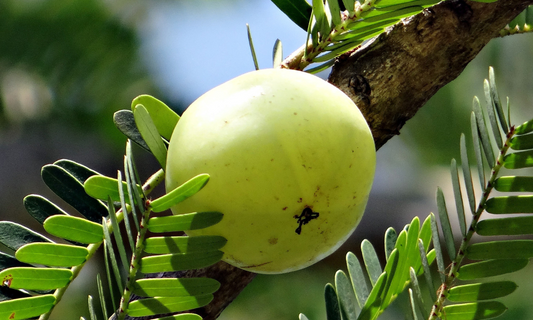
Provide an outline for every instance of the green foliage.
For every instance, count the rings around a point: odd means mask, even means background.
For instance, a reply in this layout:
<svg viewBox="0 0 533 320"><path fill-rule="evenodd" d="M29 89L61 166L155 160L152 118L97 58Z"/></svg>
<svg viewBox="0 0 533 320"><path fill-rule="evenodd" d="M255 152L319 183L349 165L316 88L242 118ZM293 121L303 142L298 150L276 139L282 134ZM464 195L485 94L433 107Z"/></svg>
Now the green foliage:
<svg viewBox="0 0 533 320"><path fill-rule="evenodd" d="M209 174L198 175L162 197L148 201L146 196L163 180L164 172L161 168L141 187L132 156L131 144L128 140L123 173L119 171L117 178L105 177L86 167L69 160L61 160L43 167L41 174L44 181L56 194L79 212L83 217L71 216L46 198L36 195L27 196L24 202L29 213L39 221L50 234L68 241L73 244L55 243L44 236L18 224L6 221L0 222L0 242L15 252L15 256L2 253L0 261L0 279L7 290L2 290L0 308L11 320L38 316L46 320L85 264L103 244L109 293L118 320L127 316L142 316L179 312L204 306L211 301L220 284L216 280L202 278L182 279L148 279L143 276L148 273L187 270L206 267L219 261L223 254L220 250L226 243L226 238L211 236L188 237L174 234L180 231L203 228L218 223L222 218L222 214L215 212L190 213L177 216L152 217L152 212L162 212L200 191L209 180ZM180 117L160 101L152 97L144 95L133 100L133 117L126 118L135 123L119 122L130 128L140 128L138 138L146 144L156 158L166 159L166 142ZM105 301L105 287L98 275L97 281L102 311L107 319L108 310ZM88 302L91 319L97 319L93 300L90 296ZM144 298L130 302L131 294L137 294ZM119 231L121 222L125 228L125 234ZM182 317L184 319L196 319L196 316ZM148 230L157 235L148 236ZM34 297L26 295L29 290Z"/></svg>
<svg viewBox="0 0 533 320"><path fill-rule="evenodd" d="M481 195L476 200L467 149L465 135L460 136L461 165L463 176L461 185L455 158L451 163L451 176L462 244L457 248L443 191L438 187L436 197L442 239L433 213L428 217L419 231L419 221L417 217L397 236L393 229L386 230L385 239L386 264L383 271L370 241L363 241L361 250L369 281L372 287L369 291L358 260L351 252L347 257L347 265L353 287L347 286L342 271L337 272L335 286L328 284L326 288L326 307L329 319L340 319L340 312L333 311L338 304L343 311L343 319L376 319L391 302L408 286L412 313L407 318L419 319L421 314L424 319L444 318L453 320L462 319L487 319L497 317L508 309L504 304L494 300L512 294L517 287L516 283L509 281L480 282L484 278L511 273L524 268L533 256L533 239L507 239L472 243L472 235L477 234L483 236L520 236L533 234L533 216L505 216L509 214L533 213L533 196L527 194L517 195L490 196L493 189L502 192L531 192L532 177L500 175L500 169L504 167L511 170L532 167L530 138L533 120L516 127L509 123L508 114L504 113L495 82L494 70L489 68L489 79L484 82L487 106L482 109L478 99L474 98L472 117L473 150L476 155L474 165L479 171L478 176L482 188ZM436 292L429 264L436 258L440 284ZM443 239L451 265L445 269L441 241ZM479 221L483 211L504 217ZM464 197L472 215L468 227L466 224L464 202ZM417 276L424 274L426 290L422 290ZM353 313L356 299L361 311ZM422 296L425 291L429 291L429 297ZM467 191L463 197L462 184ZM428 252L431 241L434 248ZM491 167L486 171L485 162ZM465 258L473 262L465 263Z"/></svg>

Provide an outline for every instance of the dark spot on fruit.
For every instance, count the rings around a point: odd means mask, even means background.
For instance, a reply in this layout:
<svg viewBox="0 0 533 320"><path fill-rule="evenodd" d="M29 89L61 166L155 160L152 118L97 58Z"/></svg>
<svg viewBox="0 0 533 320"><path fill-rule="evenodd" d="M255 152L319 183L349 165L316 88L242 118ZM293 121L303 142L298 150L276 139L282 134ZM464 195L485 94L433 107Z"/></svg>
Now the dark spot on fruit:
<svg viewBox="0 0 533 320"><path fill-rule="evenodd" d="M296 111L295 113L294 111L294 115L297 115Z"/></svg>
<svg viewBox="0 0 533 320"><path fill-rule="evenodd" d="M278 240L278 238L272 237L274 238L270 238L268 241L270 245L274 245L277 244Z"/></svg>
<svg viewBox="0 0 533 320"><path fill-rule="evenodd" d="M297 219L298 226L295 231L298 235L300 235L302 230L302 226L305 225L311 221L311 220L316 219L320 216L318 212L313 212L311 208L309 207L305 207L300 215L295 215L294 218Z"/></svg>
<svg viewBox="0 0 533 320"><path fill-rule="evenodd" d="M285 210L289 207L285 207L283 208L281 209L284 210Z"/></svg>

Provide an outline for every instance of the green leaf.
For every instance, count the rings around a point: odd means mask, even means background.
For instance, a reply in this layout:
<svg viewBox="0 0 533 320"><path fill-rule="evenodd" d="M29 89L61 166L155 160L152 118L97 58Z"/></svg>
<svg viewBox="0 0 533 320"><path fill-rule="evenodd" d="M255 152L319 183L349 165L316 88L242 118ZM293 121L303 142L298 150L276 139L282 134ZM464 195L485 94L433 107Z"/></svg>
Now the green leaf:
<svg viewBox="0 0 533 320"><path fill-rule="evenodd" d="M503 241L495 241L471 244L466 251L466 257L473 260L503 259L516 259L529 258L533 257L533 240L505 240Z"/></svg>
<svg viewBox="0 0 533 320"><path fill-rule="evenodd" d="M149 147L144 140L141 135L135 123L133 112L129 110L120 110L115 112L113 118L116 127L128 138L147 151L151 152Z"/></svg>
<svg viewBox="0 0 533 320"><path fill-rule="evenodd" d="M450 259L454 260L456 255L453 234L450 223L443 192L439 187L437 190L437 204L439 216L441 224L441 228L443 233L446 246Z"/></svg>
<svg viewBox="0 0 533 320"><path fill-rule="evenodd" d="M510 143L510 147L515 150L523 150L532 149L533 147L533 134L528 134L524 135L516 135L511 139Z"/></svg>
<svg viewBox="0 0 533 320"><path fill-rule="evenodd" d="M381 21L387 19L400 19L411 16L418 13L424 9L420 6L411 6L399 10L385 11L385 12L377 10L371 11L363 17L363 21L370 22L374 22Z"/></svg>
<svg viewBox="0 0 533 320"><path fill-rule="evenodd" d="M112 178L105 176L92 176L85 182L84 187L87 194L94 198L107 201L109 196L114 201L118 202L120 199L118 184L117 179ZM129 196L127 189L127 182L122 182L123 188L125 196ZM142 194L142 187L137 184L138 191Z"/></svg>
<svg viewBox="0 0 533 320"><path fill-rule="evenodd" d="M438 269L438 273L440 277L442 283L444 283L446 279L445 274L445 269L443 256L442 251L440 244L440 240L439 236L437 223L435 217L433 213L431 213L430 216L432 235L432 240L435 250L436 257Z"/></svg>
<svg viewBox="0 0 533 320"><path fill-rule="evenodd" d="M385 241L384 239L385 251L386 259L388 260L390 255L394 249L397 239L397 234L395 230L391 227L390 227L386 230L385 235Z"/></svg>
<svg viewBox="0 0 533 320"><path fill-rule="evenodd" d="M490 94L493 105L496 112L502 129L504 133L510 132L506 121L501 102L497 89L496 84L494 71L494 67L489 67L489 80Z"/></svg>
<svg viewBox="0 0 533 320"><path fill-rule="evenodd" d="M506 296L515 291L518 286L513 281L499 281L495 282L479 283L455 286L448 291L447 299L454 302L464 302L473 301L494 299Z"/></svg>
<svg viewBox="0 0 533 320"><path fill-rule="evenodd" d="M221 221L223 214L218 212L196 212L194 213L190 213L170 216L150 218L147 226L150 232L158 233L202 229L213 225Z"/></svg>
<svg viewBox="0 0 533 320"><path fill-rule="evenodd" d="M57 206L47 199L39 195L29 195L24 198L23 203L25 207L29 214L33 217L41 224L49 217L55 215L69 215Z"/></svg>
<svg viewBox="0 0 533 320"><path fill-rule="evenodd" d="M49 295L38 296L32 297L22 298L14 300L0 302L0 319L11 319L15 320L32 318L48 312L52 309L55 304L56 298L51 294Z"/></svg>
<svg viewBox="0 0 533 320"><path fill-rule="evenodd" d="M130 248L134 253L135 249L135 243L134 243L132 230L130 224L130 220L129 211L125 201L124 188L118 188L118 186L123 186L124 182L126 185L126 189L128 189L127 183L122 181L122 175L121 171L118 171L117 180L117 188L119 192L119 196L120 204L123 216L123 220ZM127 164L126 156L124 159L125 165ZM134 188L137 186L135 184ZM127 167L124 168L127 169Z"/></svg>
<svg viewBox="0 0 533 320"><path fill-rule="evenodd" d="M253 41L249 24L246 24L248 41L249 46L254 64L255 70L259 70L259 67L257 58L255 50L253 43Z"/></svg>
<svg viewBox="0 0 533 320"><path fill-rule="evenodd" d="M456 160L452 158L451 165L451 177L454 194L455 201L456 205L456 209L458 217L459 226L463 237L466 235L466 226L464 210L464 206L463 202L461 189L459 181L459 177L458 173Z"/></svg>
<svg viewBox="0 0 533 320"><path fill-rule="evenodd" d="M51 240L32 230L26 227L16 223L8 221L0 221L0 243L11 249L15 251L21 247L27 244L37 242L52 242Z"/></svg>
<svg viewBox="0 0 533 320"><path fill-rule="evenodd" d="M18 267L5 269L0 272L0 278L2 281L2 285L15 289L38 290L50 290L65 287L70 281L73 273L68 269L50 268Z"/></svg>
<svg viewBox="0 0 533 320"><path fill-rule="evenodd" d="M400 19L388 19L390 20L376 21L378 22L357 21L357 23L348 26L348 30L339 34L334 37L333 41L338 41L356 38L362 41L363 35L370 31L376 30L380 29L383 30L387 27L396 23Z"/></svg>
<svg viewBox="0 0 533 320"><path fill-rule="evenodd" d="M70 267L79 265L85 262L88 254L88 248L64 244L50 243L30 243L18 249L15 254L16 257L19 261L34 264L39 264L58 267Z"/></svg>
<svg viewBox="0 0 533 320"><path fill-rule="evenodd" d="M508 309L505 305L500 302L494 301L490 301L488 302L482 302L462 304L446 306L443 308L443 312L448 320L460 320L487 319L496 317L504 313Z"/></svg>
<svg viewBox="0 0 533 320"><path fill-rule="evenodd" d="M199 308L205 306L213 299L213 295L209 294L204 295L185 297L178 299L174 297L161 297L142 299L131 302L128 309L128 315L132 317L138 317L169 313L178 312Z"/></svg>
<svg viewBox="0 0 533 320"><path fill-rule="evenodd" d="M356 300L355 295L349 280L345 273L340 269L335 275L335 286L340 306L340 310L342 315L342 319L347 320L356 320L357 318Z"/></svg>
<svg viewBox="0 0 533 320"><path fill-rule="evenodd" d="M88 306L89 312L91 319L92 320L97 320L97 317L95 312L94 303L93 299L91 295L88 295Z"/></svg>
<svg viewBox="0 0 533 320"><path fill-rule="evenodd" d="M410 279L411 283L412 290L416 299L418 308L425 319L429 318L429 312L425 307L426 305L423 298L416 274L415 270L411 267L409 270ZM417 314L414 311L413 309L413 314Z"/></svg>
<svg viewBox="0 0 533 320"><path fill-rule="evenodd" d="M347 263L347 267L351 280L352 284L358 303L361 308L364 306L369 294L369 290L367 286L365 278L360 263L358 259L352 252L348 252L346 257Z"/></svg>
<svg viewBox="0 0 533 320"><path fill-rule="evenodd" d="M179 203L192 196L198 192L206 185L209 180L210 175L206 174L197 175L163 196L150 202L150 206L154 212L161 212L169 209L175 205Z"/></svg>
<svg viewBox="0 0 533 320"><path fill-rule="evenodd" d="M496 259L494 260L488 260L469 264L461 266L458 273L458 278L462 280L470 280L494 276L505 274L517 271L522 269L526 267L528 263L528 259Z"/></svg>
<svg viewBox="0 0 533 320"><path fill-rule="evenodd" d="M77 179L82 184L90 177L94 175L100 175L99 173L83 165L73 161L65 159L62 159L54 162L54 164L64 169Z"/></svg>
<svg viewBox="0 0 533 320"><path fill-rule="evenodd" d="M102 217L107 215L107 209L101 202L87 195L82 184L73 176L64 169L56 165L47 165L42 168L41 175L44 181L51 190L91 221L99 223Z"/></svg>
<svg viewBox="0 0 533 320"><path fill-rule="evenodd" d="M159 133L146 108L142 105L138 105L133 108L133 112L136 124L138 129L147 145L148 145L151 152L155 157L160 164L161 168L166 169L166 160L167 150L163 141Z"/></svg>
<svg viewBox="0 0 533 320"><path fill-rule="evenodd" d="M416 311L415 300L413 292L414 291L410 288L408 291L409 296L409 300L411 308L411 312L413 319L414 320L418 320L418 317Z"/></svg>
<svg viewBox="0 0 533 320"><path fill-rule="evenodd" d="M486 202L485 206L485 210L490 213L498 214L519 213L533 213L533 196L529 195L520 195L518 196L511 196L495 197L491 198Z"/></svg>
<svg viewBox="0 0 533 320"><path fill-rule="evenodd" d="M427 252L429 249L430 244L432 240L431 220L431 216L428 216L424 221L421 227L420 226L420 231L418 237L423 243L424 247L424 251Z"/></svg>
<svg viewBox="0 0 533 320"><path fill-rule="evenodd" d="M333 286L329 282L325 287L324 298L325 296L326 311L326 315L328 320L341 320L341 318L340 307L337 295Z"/></svg>
<svg viewBox="0 0 533 320"><path fill-rule="evenodd" d="M278 39L276 39L273 49L273 68L279 68L281 65L283 58L282 42Z"/></svg>
<svg viewBox="0 0 533 320"><path fill-rule="evenodd" d="M130 262L127 257L125 246L124 242L122 238L122 235L114 207L111 200L109 198L108 203L108 207L109 217L114 230L113 235L115 239L116 247L118 251L121 263L125 273L129 272L129 266ZM106 241L110 244L109 238L111 237L106 237Z"/></svg>
<svg viewBox="0 0 533 320"><path fill-rule="evenodd" d="M312 10L311 6L304 0L272 0L273 3L293 21L297 25L305 31L307 31Z"/></svg>
<svg viewBox="0 0 533 320"><path fill-rule="evenodd" d="M184 313L186 314L181 314L170 316L159 318L153 319L156 320L202 320L202 317L196 314L192 313Z"/></svg>
<svg viewBox="0 0 533 320"><path fill-rule="evenodd" d="M220 283L214 279L208 278L152 278L148 279L140 279L135 282L132 289L132 292L142 297L153 297L157 296L166 297L181 297L201 295L213 293L217 291L220 287Z"/></svg>
<svg viewBox="0 0 533 320"><path fill-rule="evenodd" d="M374 286L382 273L382 269L376 252L373 246L367 239L362 241L361 248L363 257L365 264L370 280L371 284Z"/></svg>
<svg viewBox="0 0 533 320"><path fill-rule="evenodd" d="M133 99L131 104L132 112L139 103L144 106L148 112L156 127L160 135L169 140L170 140L175 127L180 119L180 116L166 105L166 104L154 97L149 95L140 95Z"/></svg>
<svg viewBox="0 0 533 320"><path fill-rule="evenodd" d="M494 185L493 183L494 188L498 191L505 192L533 192L533 177L527 176L504 176L495 180Z"/></svg>
<svg viewBox="0 0 533 320"><path fill-rule="evenodd" d="M485 176L484 165L482 151L481 138L477 126L476 114L473 111L471 114L471 130L473 146L476 162L479 180L480 186L483 191L486 185ZM462 196L461 198L461 204L462 202ZM463 210L464 212L464 207Z"/></svg>
<svg viewBox="0 0 533 320"><path fill-rule="evenodd" d="M388 10L395 10L409 6L418 5L430 5L435 4L439 2L439 0L382 0L377 2L376 8L379 10L383 9Z"/></svg>
<svg viewBox="0 0 533 320"><path fill-rule="evenodd" d="M385 267L384 272L388 275L387 280L388 281L385 285L385 292L381 301L381 309L384 310L396 297L398 293L402 290L405 283L405 276L400 272L404 271L400 268L404 267L405 258L404 260L400 255L400 251L395 248L392 253Z"/></svg>
<svg viewBox="0 0 533 320"><path fill-rule="evenodd" d="M495 161L492 144L489 136L488 129L485 119L483 108L481 108L480 103L478 97L474 97L473 102L473 111L474 111L477 123L477 127L485 156L487 160L489 167L493 168L495 164Z"/></svg>
<svg viewBox="0 0 533 320"><path fill-rule="evenodd" d="M358 320L375 319L379 312L382 300L382 294L384 291L388 276L386 273L382 273L369 295L367 300L359 316Z"/></svg>
<svg viewBox="0 0 533 320"><path fill-rule="evenodd" d="M419 239L418 242L419 251L422 263L422 268L423 272L426 282L426 284L428 287L431 298L432 301L436 301L437 297L436 296L436 291L435 289L429 262L428 261L424 245L421 239Z"/></svg>
<svg viewBox="0 0 533 320"><path fill-rule="evenodd" d="M340 24L341 22L341 13L339 4L337 0L326 0L327 3L329 8L329 11L331 15L332 26L334 27Z"/></svg>
<svg viewBox="0 0 533 320"><path fill-rule="evenodd" d="M504 162L503 164L505 168L510 169L516 169L529 167L533 166L533 150L529 150L529 151L518 152L509 154L504 157Z"/></svg>
<svg viewBox="0 0 533 320"><path fill-rule="evenodd" d="M68 216L64 215L56 215L50 217L45 220L44 225L45 230L52 235L65 239L87 244L101 242L103 239L103 232L102 225L79 217Z"/></svg>
<svg viewBox="0 0 533 320"><path fill-rule="evenodd" d="M485 79L484 84L484 88L487 105L486 109L491 126L494 138L499 149L502 149L503 143L501 135L495 113L494 104L490 91L490 86L488 80Z"/></svg>
<svg viewBox="0 0 533 320"><path fill-rule="evenodd" d="M485 236L508 235L516 235L533 234L533 216L526 216L524 217L511 217L499 219L488 219L480 221L476 224L475 231L480 235Z"/></svg>
<svg viewBox="0 0 533 320"><path fill-rule="evenodd" d="M466 193L467 193L467 197L469 201L470 208L473 215L476 211L476 202L473 185L471 172L470 168L470 164L468 158L467 150L466 146L465 135L461 133L460 141L460 145L461 165L463 173Z"/></svg>
<svg viewBox="0 0 533 320"><path fill-rule="evenodd" d="M533 131L533 118L532 120L524 122L522 125L517 126L515 130L515 134L520 135L529 133Z"/></svg>
<svg viewBox="0 0 533 320"><path fill-rule="evenodd" d="M193 269L197 269L209 266L221 260L224 252L217 250L213 251L206 251L190 253L181 253L158 255L143 257L141 260L141 272L146 273L153 273L169 271L177 271Z"/></svg>
<svg viewBox="0 0 533 320"><path fill-rule="evenodd" d="M107 262L106 267L107 275L109 282L111 279L109 268L109 263L111 264L111 268L113 272L115 282L116 282L119 292L123 292L123 286L124 288L122 277L119 269L118 264L113 246L111 239L111 235L108 226L107 222L103 217L102 222L104 233L104 247L105 261ZM115 306L112 307L116 310ZM111 283L110 286L111 289Z"/></svg>
<svg viewBox="0 0 533 320"><path fill-rule="evenodd" d="M97 280L97 285L99 296L102 313L104 317L104 319L109 319L107 312L106 299L104 293L103 284L101 280L100 273L98 273L96 278ZM110 290L111 295L113 295L112 292L112 290Z"/></svg>
<svg viewBox="0 0 533 320"><path fill-rule="evenodd" d="M164 254L171 253L188 253L202 251L209 251L221 249L226 244L227 240L221 236L209 236L196 236L192 237L184 236L175 236L151 237L146 239L144 245L144 251L148 253Z"/></svg>
<svg viewBox="0 0 533 320"><path fill-rule="evenodd" d="M331 25L325 10L326 9L322 0L312 0L312 12L315 18L316 23L313 29L313 34L319 33L321 40L325 40L327 36L329 36L331 28Z"/></svg>

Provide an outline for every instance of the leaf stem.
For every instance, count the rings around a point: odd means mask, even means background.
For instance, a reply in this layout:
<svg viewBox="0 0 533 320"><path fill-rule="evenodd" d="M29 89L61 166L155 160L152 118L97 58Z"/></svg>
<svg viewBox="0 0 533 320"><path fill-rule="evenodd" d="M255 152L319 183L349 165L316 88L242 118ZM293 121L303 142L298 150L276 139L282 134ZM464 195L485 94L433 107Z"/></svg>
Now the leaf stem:
<svg viewBox="0 0 533 320"><path fill-rule="evenodd" d="M100 243L90 244L87 248L89 252L86 261L82 264L75 266L71 268L72 274L72 278L70 282L64 287L55 290L54 295L56 299L54 306L58 304L61 300L64 294L70 285L78 275L87 262L96 252L99 249L103 242L98 242ZM147 195L158 185L164 180L164 172L161 168L149 178L147 180L143 186L143 192ZM39 316L39 320L48 320L54 308L53 308L48 312ZM117 221L120 222L124 219L124 214L121 208L117 213ZM113 232L113 228L110 220L107 221L109 232ZM141 227L141 234L143 230ZM146 230L143 232L146 233Z"/></svg>
<svg viewBox="0 0 533 320"><path fill-rule="evenodd" d="M491 172L489 181L488 181L476 210L473 215L467 234L463 238L456 257L451 264L449 272L446 276L446 280L440 287L437 292L437 300L433 306L428 320L435 320L441 317L442 311L447 295L448 288L452 287L456 279L457 274L462 262L466 255L466 251L474 234L476 226L485 208L485 204L494 187L494 182L498 176L499 172L503 165L503 160L510 146L510 139L514 136L515 128L512 126L506 136L506 140L500 152L494 167Z"/></svg>

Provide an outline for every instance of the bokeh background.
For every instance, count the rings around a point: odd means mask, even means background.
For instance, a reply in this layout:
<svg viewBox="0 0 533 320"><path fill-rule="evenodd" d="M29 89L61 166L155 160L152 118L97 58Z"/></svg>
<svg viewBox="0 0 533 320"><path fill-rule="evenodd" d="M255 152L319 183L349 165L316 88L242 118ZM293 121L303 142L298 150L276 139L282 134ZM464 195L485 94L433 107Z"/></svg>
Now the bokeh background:
<svg viewBox="0 0 533 320"><path fill-rule="evenodd" d="M44 165L65 158L80 162L104 174L115 176L122 164L125 139L113 125L112 114L119 109L128 109L134 96L146 93L156 96L180 113L196 98L213 87L254 68L246 36L246 23L250 24L260 68L271 67L272 47L276 39L281 39L286 57L304 43L306 35L268 0L160 0L156 1L56 0L1 0L0 5L0 160L0 219L18 222L40 231L41 227L29 217L22 204L23 196L38 193L62 204L40 179L40 168ZM311 319L325 319L323 288L327 282L333 282L335 270L345 269L344 258L348 250L360 255L360 242L367 238L381 251L384 231L391 226L399 230L415 216L425 217L437 208L434 200L436 187L440 185L451 198L448 168L451 157L459 158L458 142L461 132L470 132L469 123L472 97L476 94L484 102L482 80L488 76L488 66L494 66L501 97L510 96L513 109L512 119L517 124L533 117L533 61L533 34L494 39L466 69L461 76L441 90L402 130L400 136L394 138L379 150L376 178L366 214L352 238L334 255L308 269L284 275L259 275L222 315L220 319L296 319L301 311ZM90 262L53 315L52 319L77 319L88 314L86 303L88 293L96 297L95 274L101 271L98 260ZM514 276L520 287L517 293L505 300L511 308L501 319L532 319L533 311L527 298L533 292L532 265ZM142 176L146 177L156 169L155 160L138 148L135 152ZM382 319L403 319L402 306L394 306Z"/></svg>

